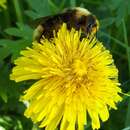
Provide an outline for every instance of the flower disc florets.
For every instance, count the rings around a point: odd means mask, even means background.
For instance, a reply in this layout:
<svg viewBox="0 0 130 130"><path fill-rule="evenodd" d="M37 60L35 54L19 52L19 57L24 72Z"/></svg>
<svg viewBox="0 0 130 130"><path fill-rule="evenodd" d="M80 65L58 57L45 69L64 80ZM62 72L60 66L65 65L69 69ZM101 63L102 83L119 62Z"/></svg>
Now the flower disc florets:
<svg viewBox="0 0 130 130"><path fill-rule="evenodd" d="M40 122L40 127L44 127L48 130L53 130L59 125L61 130L84 130L84 125L87 125L87 112L90 117L92 121L92 128L96 129L100 128L100 123L99 119L106 121L109 117L109 108L113 108L116 109L116 103L122 100L118 93L121 93L121 89L119 88L118 77L118 71L113 62L112 56L108 50L95 38L84 38L80 41L81 32L74 29L68 31L65 23L61 28L56 34L53 39L49 40L45 39L41 40L41 43L34 42L32 48L28 48L20 52L22 56L18 58L15 62L15 66L11 75L11 79L15 80L16 82L33 79L37 81L29 89L25 91L25 95L21 98L26 101L29 101L29 106L25 112L25 116L32 119L35 122Z"/></svg>

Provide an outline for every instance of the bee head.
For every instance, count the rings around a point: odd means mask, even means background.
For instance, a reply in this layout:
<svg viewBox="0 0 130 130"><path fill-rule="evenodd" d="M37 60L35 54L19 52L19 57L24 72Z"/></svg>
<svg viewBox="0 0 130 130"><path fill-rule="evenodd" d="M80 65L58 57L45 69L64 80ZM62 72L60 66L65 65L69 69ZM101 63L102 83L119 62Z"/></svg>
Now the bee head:
<svg viewBox="0 0 130 130"><path fill-rule="evenodd" d="M78 28L82 28L81 29L85 34L89 34L90 33L94 34L98 31L99 27L99 22L96 17L97 16L95 16L88 11L87 9L81 8L76 8L76 11L77 23L76 23Z"/></svg>
<svg viewBox="0 0 130 130"><path fill-rule="evenodd" d="M84 30L88 33L90 33L94 34L98 31L99 27L99 22L95 16L93 15L89 15L87 16L86 17L86 24L85 22L86 26L86 30Z"/></svg>

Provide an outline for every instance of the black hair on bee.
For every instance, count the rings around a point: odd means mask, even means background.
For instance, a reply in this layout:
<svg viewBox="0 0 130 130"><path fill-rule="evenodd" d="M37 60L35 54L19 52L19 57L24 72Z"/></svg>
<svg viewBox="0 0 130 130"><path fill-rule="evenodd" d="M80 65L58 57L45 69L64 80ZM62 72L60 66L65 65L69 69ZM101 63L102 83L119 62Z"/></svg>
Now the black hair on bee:
<svg viewBox="0 0 130 130"><path fill-rule="evenodd" d="M99 23L95 15L94 15L86 9L78 7L74 7L76 8L66 9L61 13L51 16L49 16L37 19L35 22L37 23L37 26L35 30L34 31L33 39L35 42L35 40L39 42L42 37L44 36L44 37L49 39L53 37L53 31L57 32L63 23L65 23L67 24L67 28L70 30L71 28L75 28L76 30L80 30L81 28L82 36L84 37L88 36L90 34L95 34L99 28Z"/></svg>

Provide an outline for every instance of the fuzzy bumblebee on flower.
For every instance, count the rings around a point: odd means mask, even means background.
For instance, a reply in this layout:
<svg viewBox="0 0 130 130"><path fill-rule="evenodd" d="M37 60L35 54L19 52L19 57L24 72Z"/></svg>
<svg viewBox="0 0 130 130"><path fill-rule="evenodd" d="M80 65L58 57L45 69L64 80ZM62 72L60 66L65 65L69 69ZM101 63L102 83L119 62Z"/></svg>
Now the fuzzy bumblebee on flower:
<svg viewBox="0 0 130 130"><path fill-rule="evenodd" d="M34 79L36 81L29 89L25 91L25 95L21 97L23 101L28 101L29 105L25 112L25 116L32 119L34 123L39 123L39 127L45 127L46 130L55 130L59 125L59 130L84 130L84 126L87 125L88 117L91 119L92 125L93 130L100 128L100 120L103 122L109 119L109 112L110 108L117 109L116 104L123 99L120 96L121 90L119 87L120 83L118 81L118 71L116 67L113 62L112 56L109 51L104 47L102 43L98 41L95 37L91 38L92 36L81 39L81 31L77 31L74 29L68 30L64 23L59 30L54 36L51 40L44 38L39 43L35 41L33 44L32 48L27 47L26 50L21 51L22 56L15 60L15 66L12 71L11 78L17 82Z"/></svg>

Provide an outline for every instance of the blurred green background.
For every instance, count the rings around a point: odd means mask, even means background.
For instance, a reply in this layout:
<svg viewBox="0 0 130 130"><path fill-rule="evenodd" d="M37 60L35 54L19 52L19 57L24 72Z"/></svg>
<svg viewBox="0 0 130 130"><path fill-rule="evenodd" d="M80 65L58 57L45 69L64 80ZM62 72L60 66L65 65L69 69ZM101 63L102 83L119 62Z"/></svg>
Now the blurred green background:
<svg viewBox="0 0 130 130"><path fill-rule="evenodd" d="M20 50L25 48L27 46L31 46L32 38L32 33L34 29L30 25L31 21L37 18L41 17L55 14L62 11L65 8L78 6L86 8L96 15L100 22L100 29L97 34L98 39L103 42L104 45L110 50L113 55L116 65L119 70L119 79L123 92L130 94L130 32L130 0L6 0L0 0L0 130L41 130L37 126L32 123L31 120L25 118L23 115L25 108L25 104L19 101L19 98L22 94L24 90L28 88L31 83L27 82L16 83L9 80L9 75L11 71L12 65L13 67L13 62L19 55ZM128 96L122 95L124 98L123 102L119 103L117 111L113 110L110 111L110 117L108 121L101 124L100 130L130 130L130 97ZM92 130L89 123L85 128L85 130Z"/></svg>

